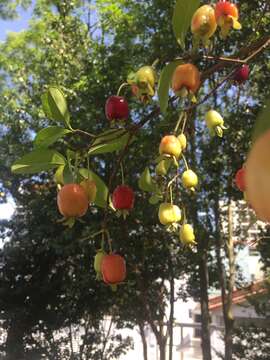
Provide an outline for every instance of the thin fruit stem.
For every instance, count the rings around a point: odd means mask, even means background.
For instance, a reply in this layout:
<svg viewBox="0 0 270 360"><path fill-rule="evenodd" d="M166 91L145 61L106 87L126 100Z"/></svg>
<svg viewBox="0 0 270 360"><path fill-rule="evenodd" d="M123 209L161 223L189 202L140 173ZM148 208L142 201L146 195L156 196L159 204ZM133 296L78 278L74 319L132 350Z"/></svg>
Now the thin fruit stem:
<svg viewBox="0 0 270 360"><path fill-rule="evenodd" d="M169 190L170 188L170 201L172 205L173 203L173 197L172 186L170 186Z"/></svg>
<svg viewBox="0 0 270 360"><path fill-rule="evenodd" d="M90 167L89 154L87 154L87 172L88 170L87 176L88 181L90 177Z"/></svg>
<svg viewBox="0 0 270 360"><path fill-rule="evenodd" d="M78 179L78 170L79 156L77 152L76 151L75 158L74 172L73 174L74 182L77 183Z"/></svg>
<svg viewBox="0 0 270 360"><path fill-rule="evenodd" d="M123 88L127 86L129 86L129 84L128 83L125 83L121 84L121 85L118 90L117 92L117 96L120 96L120 93Z"/></svg>
<svg viewBox="0 0 270 360"><path fill-rule="evenodd" d="M122 185L126 184L125 183L124 173L122 161L120 163L121 175Z"/></svg>
<svg viewBox="0 0 270 360"><path fill-rule="evenodd" d="M183 209L183 224L186 224L186 211L184 206Z"/></svg>
<svg viewBox="0 0 270 360"><path fill-rule="evenodd" d="M189 170L189 168L185 157L183 153L182 156L186 169L187 170Z"/></svg>
<svg viewBox="0 0 270 360"><path fill-rule="evenodd" d="M186 115L185 116L185 112L181 112L180 114L174 130L174 134L177 134L177 132L180 126L183 119Z"/></svg>
<svg viewBox="0 0 270 360"><path fill-rule="evenodd" d="M159 63L160 59L158 58L152 63L151 67L155 68L158 63Z"/></svg>
<svg viewBox="0 0 270 360"><path fill-rule="evenodd" d="M184 116L183 127L182 125L181 133L184 133L185 128L187 119L187 113L185 112L183 112Z"/></svg>

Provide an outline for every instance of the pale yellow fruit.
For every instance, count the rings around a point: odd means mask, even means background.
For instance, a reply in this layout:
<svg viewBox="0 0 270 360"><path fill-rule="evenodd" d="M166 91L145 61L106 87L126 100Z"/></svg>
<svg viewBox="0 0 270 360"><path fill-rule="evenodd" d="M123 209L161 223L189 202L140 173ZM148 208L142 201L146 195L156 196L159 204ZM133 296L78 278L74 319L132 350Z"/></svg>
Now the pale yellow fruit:
<svg viewBox="0 0 270 360"><path fill-rule="evenodd" d="M183 175L182 176L182 182L184 187L189 189L191 188L195 188L198 184L198 178L196 174L196 173L189 169L189 170L184 171Z"/></svg>
<svg viewBox="0 0 270 360"><path fill-rule="evenodd" d="M195 237L194 232L192 226L188 224L184 224L183 226L182 224L179 235L180 237L180 241L181 241L183 245L191 245L196 243L195 241Z"/></svg>
<svg viewBox="0 0 270 360"><path fill-rule="evenodd" d="M170 203L162 203L159 208L158 216L161 224L165 225L169 225L177 222L181 220L181 211L179 207Z"/></svg>

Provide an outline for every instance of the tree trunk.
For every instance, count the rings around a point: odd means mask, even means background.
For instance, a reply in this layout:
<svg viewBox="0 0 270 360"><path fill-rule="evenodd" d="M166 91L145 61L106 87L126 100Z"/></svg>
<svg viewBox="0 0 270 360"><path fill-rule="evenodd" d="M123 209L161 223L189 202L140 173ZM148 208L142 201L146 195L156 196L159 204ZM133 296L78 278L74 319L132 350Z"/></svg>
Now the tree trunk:
<svg viewBox="0 0 270 360"><path fill-rule="evenodd" d="M232 308L233 302L232 303L233 295L233 291L235 283L235 260L233 240L233 220L232 207L231 202L228 207L228 239L226 244L226 248L229 265L229 270L228 289L226 303L226 323L225 330L226 328L225 339L225 360L232 360L233 333L234 327L234 320Z"/></svg>
<svg viewBox="0 0 270 360"><path fill-rule="evenodd" d="M143 358L144 360L148 360L148 352L147 343L144 330L144 324L140 322L139 324L140 334L142 340L143 348Z"/></svg>
<svg viewBox="0 0 270 360"><path fill-rule="evenodd" d="M170 312L168 328L169 340L169 360L173 360L173 332L174 314L174 300L175 302L174 295L174 290L175 292L174 285L174 277L172 272L170 282ZM172 265L171 263L170 265Z"/></svg>
<svg viewBox="0 0 270 360"><path fill-rule="evenodd" d="M12 321L10 327L9 326L6 342L6 360L23 360L24 358L24 346L23 342L24 330L20 323L16 321Z"/></svg>
<svg viewBox="0 0 270 360"><path fill-rule="evenodd" d="M158 341L159 349L159 360L166 360L166 345L167 341L166 337L162 336L161 335Z"/></svg>
<svg viewBox="0 0 270 360"><path fill-rule="evenodd" d="M207 250L204 249L201 254L201 258L199 270L200 276L200 293L201 315L201 329L202 333L201 337L202 341L202 346L203 360L211 360L212 358L211 354L210 323L210 318L208 306L208 277L207 254Z"/></svg>

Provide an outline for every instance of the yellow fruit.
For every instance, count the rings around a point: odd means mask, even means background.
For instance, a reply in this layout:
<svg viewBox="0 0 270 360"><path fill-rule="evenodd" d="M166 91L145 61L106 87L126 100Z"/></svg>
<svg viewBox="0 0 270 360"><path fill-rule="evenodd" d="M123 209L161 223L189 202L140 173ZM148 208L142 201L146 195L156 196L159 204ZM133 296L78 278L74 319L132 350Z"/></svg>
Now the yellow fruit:
<svg viewBox="0 0 270 360"><path fill-rule="evenodd" d="M183 245L191 245L196 244L195 239L194 231L193 230L192 226L188 224L185 224L181 226L180 232L179 237L180 235L180 241L181 241Z"/></svg>
<svg viewBox="0 0 270 360"><path fill-rule="evenodd" d="M217 111L213 110L209 110L206 114L205 118L207 126L210 131L211 135L213 135L216 133L218 136L222 137L223 133L223 129L227 129L224 126L224 121L222 117Z"/></svg>
<svg viewBox="0 0 270 360"><path fill-rule="evenodd" d="M184 187L188 189L194 189L198 184L198 179L197 175L193 171L189 169L189 170L184 171L183 175L182 176L182 182Z"/></svg>
<svg viewBox="0 0 270 360"><path fill-rule="evenodd" d="M87 195L88 199L90 203L94 202L96 197L97 189L95 182L93 180L85 179L87 180L83 180L80 184L81 186L85 191Z"/></svg>
<svg viewBox="0 0 270 360"><path fill-rule="evenodd" d="M184 133L182 133L177 137L180 142L182 150L182 151L186 149L187 145L187 141L186 137Z"/></svg>
<svg viewBox="0 0 270 360"><path fill-rule="evenodd" d="M181 144L177 137L173 135L167 135L162 138L159 148L159 151L160 155L164 154L174 156L175 156L177 160L180 156L182 151Z"/></svg>
<svg viewBox="0 0 270 360"><path fill-rule="evenodd" d="M204 5L197 9L192 18L191 25L191 30L193 34L204 42L205 42L215 33L217 26L215 15L215 10L209 5Z"/></svg>
<svg viewBox="0 0 270 360"><path fill-rule="evenodd" d="M162 203L159 208L158 216L161 224L166 225L174 224L175 223L181 220L181 211L179 207L170 203Z"/></svg>

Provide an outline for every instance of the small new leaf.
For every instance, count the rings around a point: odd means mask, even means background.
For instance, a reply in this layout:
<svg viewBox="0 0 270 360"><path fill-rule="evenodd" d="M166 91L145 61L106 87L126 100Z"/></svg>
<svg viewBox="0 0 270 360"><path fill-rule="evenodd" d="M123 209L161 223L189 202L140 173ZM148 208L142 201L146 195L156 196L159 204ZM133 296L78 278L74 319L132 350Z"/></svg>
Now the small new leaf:
<svg viewBox="0 0 270 360"><path fill-rule="evenodd" d="M140 189L147 192L155 192L157 187L153 180L152 179L149 168L147 166L139 178L139 180L138 184Z"/></svg>

